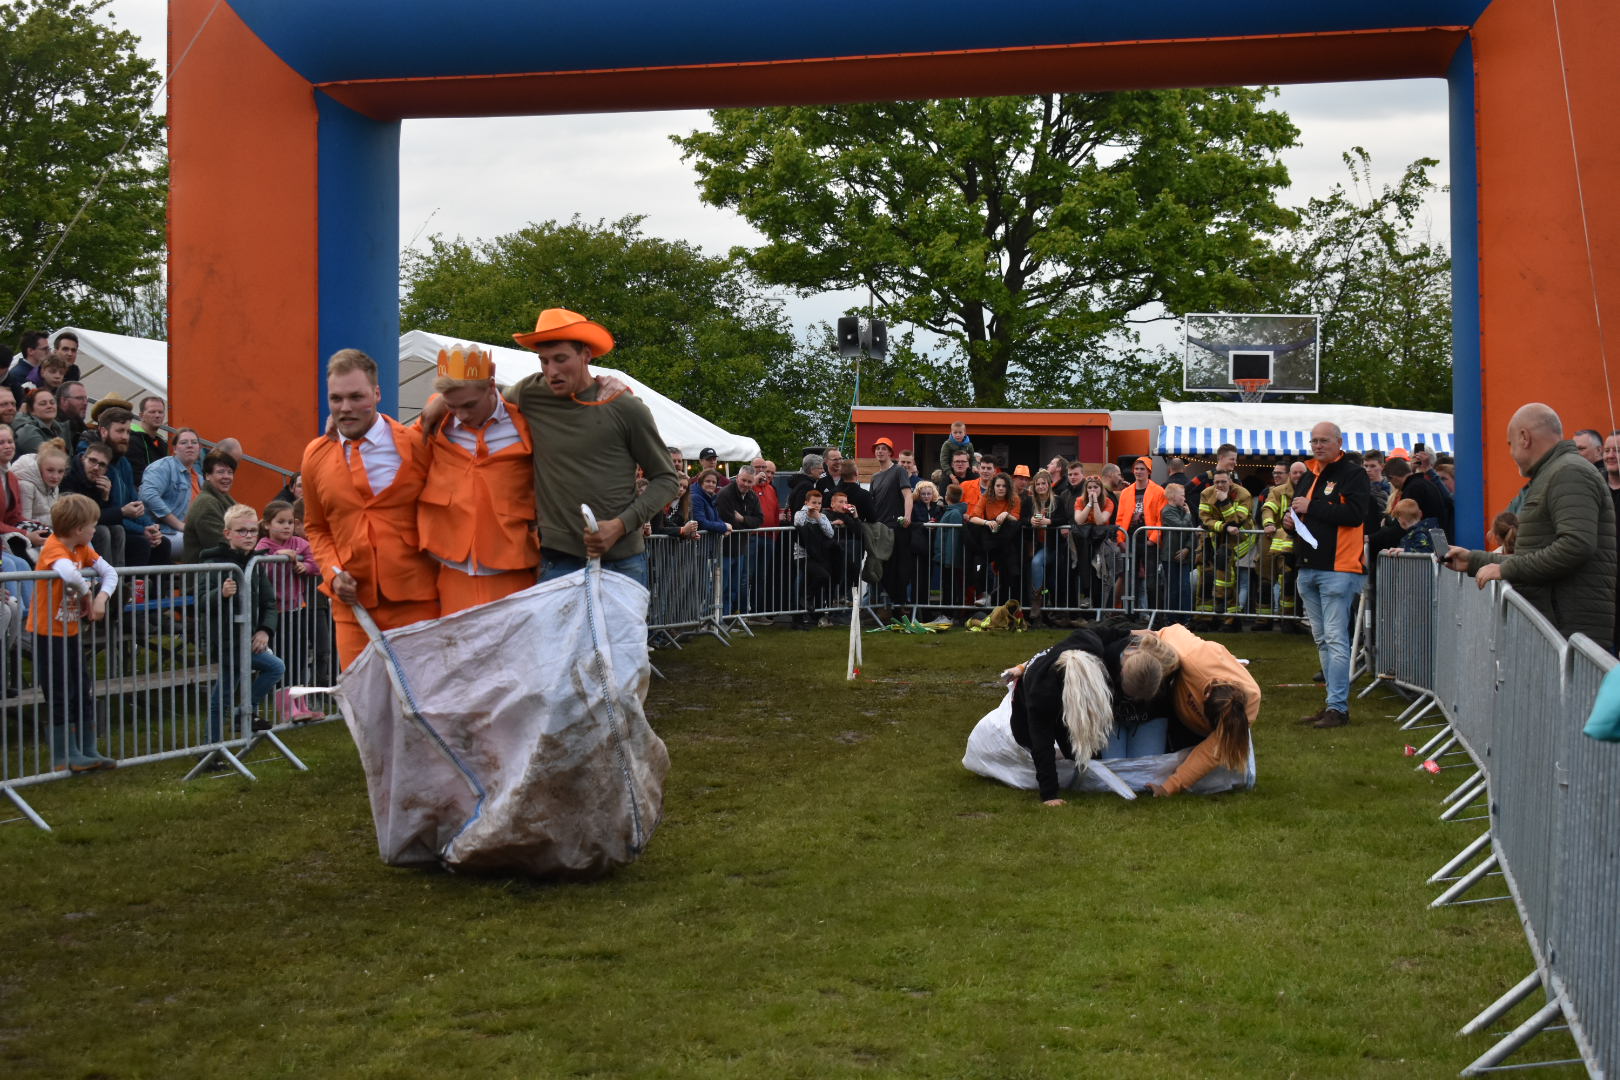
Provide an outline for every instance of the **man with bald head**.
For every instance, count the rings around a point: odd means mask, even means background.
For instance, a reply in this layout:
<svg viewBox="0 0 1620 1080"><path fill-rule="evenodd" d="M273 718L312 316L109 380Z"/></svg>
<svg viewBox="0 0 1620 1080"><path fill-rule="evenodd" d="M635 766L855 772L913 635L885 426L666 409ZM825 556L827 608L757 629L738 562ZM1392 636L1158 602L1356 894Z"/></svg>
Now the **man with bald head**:
<svg viewBox="0 0 1620 1080"><path fill-rule="evenodd" d="M1315 541L1314 547L1301 536L1294 545L1297 558L1298 586L1318 649L1326 682L1327 695L1324 710L1301 721L1317 728L1334 728L1348 724L1352 624L1355 599L1363 589L1367 571L1363 563L1364 529L1370 498L1370 482L1359 456L1344 454L1340 428L1325 421L1312 428L1310 440L1312 457L1307 474L1295 483L1290 515L1298 523L1302 523Z"/></svg>
<svg viewBox="0 0 1620 1080"><path fill-rule="evenodd" d="M1530 480L1523 494L1515 552L1511 555L1449 547L1445 561L1452 569L1473 574L1482 589L1490 579L1509 582L1566 637L1581 631L1608 650L1614 647L1616 572L1616 512L1604 480L1578 452L1574 442L1563 438L1561 418L1546 404L1531 403L1521 407L1508 423L1509 451L1521 474Z"/></svg>

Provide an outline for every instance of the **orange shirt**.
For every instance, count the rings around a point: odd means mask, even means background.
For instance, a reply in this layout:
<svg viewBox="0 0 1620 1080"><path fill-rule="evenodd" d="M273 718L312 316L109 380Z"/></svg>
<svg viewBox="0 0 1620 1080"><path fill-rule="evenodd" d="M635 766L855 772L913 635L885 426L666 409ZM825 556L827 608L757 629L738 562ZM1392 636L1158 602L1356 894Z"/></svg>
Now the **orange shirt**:
<svg viewBox="0 0 1620 1080"><path fill-rule="evenodd" d="M55 637L71 637L80 634L80 619L87 610L91 596L70 591L60 577L54 575L38 585L27 621L27 629L37 634ZM46 541L41 550L38 565L42 570L51 569L58 560L67 559L82 571L95 564L100 557L88 543L69 550L58 536L53 533Z"/></svg>
<svg viewBox="0 0 1620 1080"><path fill-rule="evenodd" d="M1174 700L1177 716L1189 729L1197 733L1208 734L1213 730L1204 714L1204 703L1209 691L1217 685L1230 685L1242 691L1245 699L1245 712L1251 726L1258 720L1261 697L1260 688L1246 667L1222 645L1198 637L1181 625L1171 625L1158 632L1160 639L1173 648L1180 659L1180 671L1175 679ZM1189 787L1214 769L1214 739L1206 738L1194 748L1163 786L1173 795Z"/></svg>
<svg viewBox="0 0 1620 1080"><path fill-rule="evenodd" d="M997 500L987 497L977 505L973 514L977 517L993 521L1000 513L1007 512L1011 518L1016 519L1020 518L1020 500L1015 497L1011 500Z"/></svg>

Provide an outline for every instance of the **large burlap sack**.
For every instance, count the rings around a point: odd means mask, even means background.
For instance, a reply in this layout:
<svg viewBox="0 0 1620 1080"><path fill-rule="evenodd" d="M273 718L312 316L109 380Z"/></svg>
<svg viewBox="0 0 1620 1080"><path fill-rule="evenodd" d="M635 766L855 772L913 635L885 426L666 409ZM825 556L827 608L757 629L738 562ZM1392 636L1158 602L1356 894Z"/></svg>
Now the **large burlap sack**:
<svg viewBox="0 0 1620 1080"><path fill-rule="evenodd" d="M967 770L1019 789L1039 790L1035 769L1030 752L1016 742L1010 728L1012 696L1011 687L997 707L981 719L970 734L962 764ZM1173 753L1137 758L1109 759L1101 763L1135 792L1146 791L1149 783L1163 784L1189 755L1190 748ZM1185 790L1199 795L1253 787L1256 776L1252 737L1246 767L1243 773L1218 767ZM1056 765L1059 787L1067 791L1107 793L1114 791L1105 780L1088 770L1078 770L1076 764L1058 755Z"/></svg>
<svg viewBox="0 0 1620 1080"><path fill-rule="evenodd" d="M668 753L642 712L650 673L646 628L647 590L633 579L592 567L480 607L398 629L371 643L339 680L338 701L364 764L380 855L393 865L443 864L458 869L570 878L596 877L639 857L660 820Z"/></svg>

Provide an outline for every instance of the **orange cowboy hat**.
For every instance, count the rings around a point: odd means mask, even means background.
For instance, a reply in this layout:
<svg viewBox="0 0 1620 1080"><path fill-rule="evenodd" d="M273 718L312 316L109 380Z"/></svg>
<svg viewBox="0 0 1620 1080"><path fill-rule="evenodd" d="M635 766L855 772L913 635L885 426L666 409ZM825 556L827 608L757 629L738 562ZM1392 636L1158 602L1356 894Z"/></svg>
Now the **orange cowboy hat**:
<svg viewBox="0 0 1620 1080"><path fill-rule="evenodd" d="M513 338L520 346L533 350L539 344L550 341L578 341L589 347L594 357L606 356L614 347L614 340L606 328L572 311L560 308L547 308L540 313L534 331L530 333L513 333Z"/></svg>

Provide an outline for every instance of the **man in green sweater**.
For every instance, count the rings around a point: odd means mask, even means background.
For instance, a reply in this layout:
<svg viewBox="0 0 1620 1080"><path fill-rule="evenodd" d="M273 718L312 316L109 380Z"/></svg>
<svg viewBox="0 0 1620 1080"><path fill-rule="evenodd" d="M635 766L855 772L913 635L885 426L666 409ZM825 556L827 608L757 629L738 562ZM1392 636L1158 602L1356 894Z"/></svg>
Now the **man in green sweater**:
<svg viewBox="0 0 1620 1080"><path fill-rule="evenodd" d="M541 371L518 382L504 395L526 418L533 438L534 473L544 581L581 569L588 558L600 557L604 566L647 584L647 564L641 526L677 495L677 476L648 406L626 390L606 391L590 373L590 361L613 350L613 338L604 327L564 308L543 310L532 333L513 334L514 340L539 354ZM590 506L599 524L599 532L586 534L580 511L581 503ZM636 496L637 467L648 482L645 492Z"/></svg>
<svg viewBox="0 0 1620 1080"><path fill-rule="evenodd" d="M1523 476L1530 481L1523 493L1515 551L1511 556L1450 546L1445 561L1454 570L1473 574L1482 589L1489 580L1501 579L1511 584L1566 637L1582 631L1605 649L1613 648L1616 578L1616 526L1614 505L1603 479L1577 451L1574 442L1563 439L1561 418L1544 403L1529 403L1516 411L1508 426L1510 453Z"/></svg>

